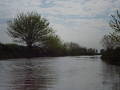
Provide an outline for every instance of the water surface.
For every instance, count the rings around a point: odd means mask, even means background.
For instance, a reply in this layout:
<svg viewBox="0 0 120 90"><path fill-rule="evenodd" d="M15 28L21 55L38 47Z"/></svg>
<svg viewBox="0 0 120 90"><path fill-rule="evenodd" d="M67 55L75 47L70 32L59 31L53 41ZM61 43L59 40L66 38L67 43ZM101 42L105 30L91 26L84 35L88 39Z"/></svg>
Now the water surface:
<svg viewBox="0 0 120 90"><path fill-rule="evenodd" d="M100 56L77 56L73 57L49 57L30 59L22 59L14 60L16 59L10 60L4 60L0 61L0 90L120 90L120 67L112 65L109 65L101 61Z"/></svg>

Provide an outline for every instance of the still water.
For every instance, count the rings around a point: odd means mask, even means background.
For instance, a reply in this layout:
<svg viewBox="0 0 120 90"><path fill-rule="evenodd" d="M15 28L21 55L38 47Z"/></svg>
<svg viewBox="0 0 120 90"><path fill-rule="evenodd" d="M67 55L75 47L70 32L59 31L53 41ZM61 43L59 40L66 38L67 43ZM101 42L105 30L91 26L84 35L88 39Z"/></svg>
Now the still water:
<svg viewBox="0 0 120 90"><path fill-rule="evenodd" d="M100 56L77 56L73 57L52 57L29 59L8 60L3 61L5 60L0 61L0 90L120 90L120 67L112 65L109 65L101 61Z"/></svg>

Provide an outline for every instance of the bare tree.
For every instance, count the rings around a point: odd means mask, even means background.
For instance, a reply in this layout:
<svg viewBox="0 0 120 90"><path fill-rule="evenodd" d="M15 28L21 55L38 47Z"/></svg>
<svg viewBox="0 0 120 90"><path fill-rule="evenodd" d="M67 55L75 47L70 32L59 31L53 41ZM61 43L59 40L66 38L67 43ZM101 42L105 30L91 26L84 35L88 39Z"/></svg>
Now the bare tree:
<svg viewBox="0 0 120 90"><path fill-rule="evenodd" d="M102 44L105 49L110 49L114 48L115 44L112 39L109 35L104 35L103 39L102 40Z"/></svg>
<svg viewBox="0 0 120 90"><path fill-rule="evenodd" d="M116 15L111 15L112 18L109 23L110 27L114 30L112 34L111 32L110 35L111 39L115 42L120 42L120 14L118 10L117 11Z"/></svg>
<svg viewBox="0 0 120 90"><path fill-rule="evenodd" d="M111 15L112 18L109 23L110 27L114 30L113 31L112 33L109 33L109 35L105 35L102 40L102 42L103 46L107 49L113 48L120 47L120 12L119 14L118 9L116 15Z"/></svg>

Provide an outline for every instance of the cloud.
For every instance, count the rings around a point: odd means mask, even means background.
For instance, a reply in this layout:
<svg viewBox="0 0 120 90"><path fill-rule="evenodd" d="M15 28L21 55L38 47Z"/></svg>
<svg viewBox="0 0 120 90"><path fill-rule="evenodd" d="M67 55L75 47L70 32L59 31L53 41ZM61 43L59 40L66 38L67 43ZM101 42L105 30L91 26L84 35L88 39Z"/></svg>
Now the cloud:
<svg viewBox="0 0 120 90"><path fill-rule="evenodd" d="M96 48L101 48L100 41L104 34L108 33L110 29L109 24L108 26L109 18L110 14L115 13L116 8L117 9L120 9L119 2L120 4L120 0L18 0L0 0L0 29L1 27L0 34L0 41L4 41L8 42L10 41L8 37L4 31L6 31L6 25L2 25L5 24L7 20L15 17L17 13L24 12L32 11L36 11L41 14L45 17L50 21L52 28L53 26L55 30L56 28L56 32L63 40L67 41L71 41L76 42L84 46ZM4 38L4 39L2 38L3 36Z"/></svg>
<svg viewBox="0 0 120 90"><path fill-rule="evenodd" d="M119 6L120 1L118 0L113 0L115 1L111 0L98 0L100 1L96 0L51 0L52 3L54 3L54 6L49 8L42 8L42 10L48 11L48 13L52 14L67 15L73 15L88 16L92 16L101 15L105 15L105 14L110 12L112 10L110 9L116 8L120 7Z"/></svg>
<svg viewBox="0 0 120 90"><path fill-rule="evenodd" d="M4 23L0 24L0 42L5 43L11 43L12 42L11 39L7 34L7 30L4 28L8 28L7 27L5 23L3 24Z"/></svg>
<svg viewBox="0 0 120 90"><path fill-rule="evenodd" d="M59 24L54 24L55 29L56 27L57 33L57 34L61 36L62 40L69 41L69 42L73 41L77 43L78 43L83 46L95 48L99 48L100 50L101 46L100 43L101 39L103 36L103 35L107 34L110 29L108 25L104 20L99 19L87 20L89 19L83 20L85 19L80 20L76 20L72 19L70 20L66 20L64 24L65 25L58 23Z"/></svg>

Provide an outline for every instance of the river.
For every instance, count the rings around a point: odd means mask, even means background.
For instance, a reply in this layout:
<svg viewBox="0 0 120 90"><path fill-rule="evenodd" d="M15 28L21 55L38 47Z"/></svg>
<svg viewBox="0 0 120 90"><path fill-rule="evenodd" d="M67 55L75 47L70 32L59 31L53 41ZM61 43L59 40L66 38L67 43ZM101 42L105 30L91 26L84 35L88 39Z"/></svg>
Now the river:
<svg viewBox="0 0 120 90"><path fill-rule="evenodd" d="M76 56L72 57L68 56L69 57L46 57L30 59L20 59L16 60L14 59L8 60L4 60L0 61L0 90L120 90L120 67L112 65L107 64L103 62L100 58L100 56Z"/></svg>

